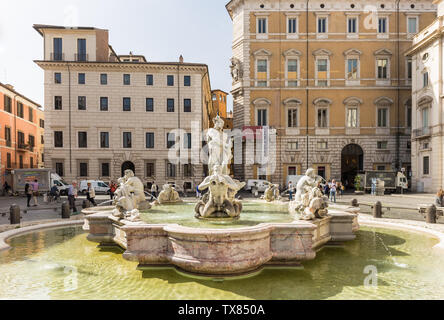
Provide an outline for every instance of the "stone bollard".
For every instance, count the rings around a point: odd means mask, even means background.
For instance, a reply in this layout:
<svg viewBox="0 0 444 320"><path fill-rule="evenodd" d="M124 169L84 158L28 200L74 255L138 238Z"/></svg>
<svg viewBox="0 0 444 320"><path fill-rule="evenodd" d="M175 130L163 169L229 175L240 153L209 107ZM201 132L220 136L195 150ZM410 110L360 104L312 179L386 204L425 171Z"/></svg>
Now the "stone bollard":
<svg viewBox="0 0 444 320"><path fill-rule="evenodd" d="M92 205L91 204L89 200L83 200L82 205L82 207L83 209L88 208Z"/></svg>
<svg viewBox="0 0 444 320"><path fill-rule="evenodd" d="M20 208L18 205L14 204L13 203L10 207L10 223L13 224L20 224L20 218L21 220L20 212Z"/></svg>
<svg viewBox="0 0 444 320"><path fill-rule="evenodd" d="M356 199L352 199L350 202L350 206L355 207L359 207L358 200Z"/></svg>
<svg viewBox="0 0 444 320"><path fill-rule="evenodd" d="M70 207L68 202L66 201L65 200L62 204L61 209L61 214L63 219L69 219L70 217Z"/></svg>
<svg viewBox="0 0 444 320"><path fill-rule="evenodd" d="M376 218L381 218L382 216L382 205L380 201L377 201L374 205L372 209L373 209L373 217Z"/></svg>
<svg viewBox="0 0 444 320"><path fill-rule="evenodd" d="M436 206L432 204L426 208L426 213L425 215L427 224L428 223L436 223Z"/></svg>

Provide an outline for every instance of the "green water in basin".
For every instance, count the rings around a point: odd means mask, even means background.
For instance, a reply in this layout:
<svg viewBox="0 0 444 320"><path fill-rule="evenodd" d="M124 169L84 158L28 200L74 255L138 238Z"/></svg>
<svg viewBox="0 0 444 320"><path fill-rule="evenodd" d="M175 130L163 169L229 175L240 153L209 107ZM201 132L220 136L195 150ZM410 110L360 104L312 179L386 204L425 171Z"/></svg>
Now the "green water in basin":
<svg viewBox="0 0 444 320"><path fill-rule="evenodd" d="M338 247L325 247L317 253L317 259L304 263L304 269L266 269L253 278L220 282L205 280L196 280L181 276L172 270L140 271L136 269L137 263L124 260L120 248L101 248L86 239L86 235L79 226L61 229L42 231L10 239L11 249L0 253L0 299L234 299L424 299L444 299L444 258L433 254L431 247L437 243L436 239L419 234L385 229L362 228L357 234L357 239ZM367 268L375 268L377 272L377 287L364 286Z"/></svg>
<svg viewBox="0 0 444 320"><path fill-rule="evenodd" d="M254 202L253 201L247 202L244 201L242 211L239 219L234 220L230 219L215 219L211 220L197 219L194 217L195 213L195 202L186 202L179 204L153 206L150 210L141 213L141 219L145 222L155 224L160 224L175 223L183 226L201 228L236 228L257 225L261 223L272 222L286 223L294 220L293 216L288 213L288 206L284 204L262 202L258 201Z"/></svg>

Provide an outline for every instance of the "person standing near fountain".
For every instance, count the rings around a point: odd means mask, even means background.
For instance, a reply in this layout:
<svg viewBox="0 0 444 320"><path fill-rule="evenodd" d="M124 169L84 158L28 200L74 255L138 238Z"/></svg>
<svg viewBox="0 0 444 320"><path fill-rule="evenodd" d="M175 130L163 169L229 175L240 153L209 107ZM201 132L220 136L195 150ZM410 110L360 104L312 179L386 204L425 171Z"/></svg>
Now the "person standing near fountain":
<svg viewBox="0 0 444 320"><path fill-rule="evenodd" d="M292 201L293 199L293 189L294 187L292 181L290 181L288 185L289 199L289 201Z"/></svg>
<svg viewBox="0 0 444 320"><path fill-rule="evenodd" d="M93 204L93 206L97 206L94 199L95 197L95 191L90 182L88 182L87 185L87 200Z"/></svg>
<svg viewBox="0 0 444 320"><path fill-rule="evenodd" d="M38 180L36 179L35 178L34 182L31 182L31 186L32 186L34 202L34 206L36 206L38 205L38 201L37 198L39 194L39 187Z"/></svg>
<svg viewBox="0 0 444 320"><path fill-rule="evenodd" d="M150 189L151 193L151 197L150 201L153 201L155 197L156 199L157 197L157 186L154 181L153 184L152 184Z"/></svg>
<svg viewBox="0 0 444 320"><path fill-rule="evenodd" d="M68 192L68 199L70 207L73 211L73 212L77 212L76 203L75 205L75 200L77 196L77 190L76 185L77 187L77 182L73 180L71 185L69 185Z"/></svg>

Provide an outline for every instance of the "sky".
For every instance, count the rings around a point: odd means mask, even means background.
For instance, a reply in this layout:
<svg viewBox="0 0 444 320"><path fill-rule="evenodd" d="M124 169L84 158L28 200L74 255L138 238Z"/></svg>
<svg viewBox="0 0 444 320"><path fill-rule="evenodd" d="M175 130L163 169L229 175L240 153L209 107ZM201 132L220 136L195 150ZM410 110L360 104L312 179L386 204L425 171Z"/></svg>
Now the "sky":
<svg viewBox="0 0 444 320"><path fill-rule="evenodd" d="M226 0L128 0L124 1L108 0L0 0L0 11L4 12L0 20L0 82L12 84L17 91L43 106L44 102L43 71L32 61L43 59L43 38L32 28L32 24L39 24L98 27L109 30L109 41L117 54L128 54L130 50L135 54L143 54L148 61L177 61L181 53L185 62L206 63L209 67L212 89L219 89L229 92L231 88L231 79L229 67L231 54L232 28L231 20L225 8ZM232 109L232 99L229 95L228 104Z"/></svg>

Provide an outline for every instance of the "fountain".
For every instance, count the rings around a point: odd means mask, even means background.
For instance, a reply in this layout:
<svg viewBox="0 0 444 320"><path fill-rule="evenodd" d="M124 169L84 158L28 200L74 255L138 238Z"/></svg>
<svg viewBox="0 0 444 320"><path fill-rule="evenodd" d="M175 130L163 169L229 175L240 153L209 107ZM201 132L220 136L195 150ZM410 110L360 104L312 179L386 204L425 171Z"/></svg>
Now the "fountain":
<svg viewBox="0 0 444 320"><path fill-rule="evenodd" d="M145 202L142 183L132 172L127 171L120 181L119 193L116 197L113 206L85 209L85 220L84 229L89 231L88 239L103 244L116 244L124 249L123 257L128 260L139 262L138 269L172 266L179 271L193 276L222 277L242 276L255 274L265 266L300 266L302 262L315 258L317 250L330 241L337 242L353 240L359 227L357 221L357 208L347 208L326 210L327 205L317 186L317 179L312 170L308 170L297 186L296 200L291 202L275 201L279 199L278 185L270 184L264 197L269 203L260 200L240 201L235 194L246 184L229 176L228 166L232 157L231 149L232 141L223 131L223 121L218 115L214 120L214 128L209 129L207 135L209 150L209 174L198 187L202 191L208 190L196 203L186 200L182 203L172 185L165 185L157 200L151 204Z"/></svg>

